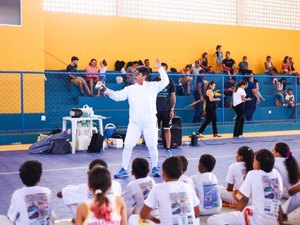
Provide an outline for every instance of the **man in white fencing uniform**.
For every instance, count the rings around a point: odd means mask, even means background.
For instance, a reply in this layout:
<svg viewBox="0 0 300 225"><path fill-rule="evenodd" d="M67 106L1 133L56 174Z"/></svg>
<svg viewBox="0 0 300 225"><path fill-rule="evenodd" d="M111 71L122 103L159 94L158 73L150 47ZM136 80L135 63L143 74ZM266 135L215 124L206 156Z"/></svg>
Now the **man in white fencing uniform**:
<svg viewBox="0 0 300 225"><path fill-rule="evenodd" d="M137 143L142 133L145 139L152 163L152 175L155 177L160 177L157 165L158 164L157 133L156 102L157 94L169 84L169 79L167 74L162 67L159 59L156 59L156 66L162 80L155 82L149 82L145 81L149 74L149 69L143 66L137 67L134 74L134 85L130 85L119 91L114 91L107 88L101 83L101 87L110 98L116 101L123 101L128 99L129 107L129 122L126 135L122 158L122 167L118 174L115 175L115 178L121 178L128 177L128 167L132 153L132 149Z"/></svg>

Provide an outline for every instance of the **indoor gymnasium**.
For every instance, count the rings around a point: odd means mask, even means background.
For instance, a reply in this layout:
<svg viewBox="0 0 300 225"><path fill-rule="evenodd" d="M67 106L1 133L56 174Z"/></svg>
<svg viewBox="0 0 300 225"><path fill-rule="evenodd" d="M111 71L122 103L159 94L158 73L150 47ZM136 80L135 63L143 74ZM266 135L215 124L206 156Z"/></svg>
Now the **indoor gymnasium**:
<svg viewBox="0 0 300 225"><path fill-rule="evenodd" d="M0 119L0 225L156 225L206 225L281 225L285 224L300 225L300 122L300 56L299 52L300 26L300 1L296 0L121 0L0 0Z"/></svg>

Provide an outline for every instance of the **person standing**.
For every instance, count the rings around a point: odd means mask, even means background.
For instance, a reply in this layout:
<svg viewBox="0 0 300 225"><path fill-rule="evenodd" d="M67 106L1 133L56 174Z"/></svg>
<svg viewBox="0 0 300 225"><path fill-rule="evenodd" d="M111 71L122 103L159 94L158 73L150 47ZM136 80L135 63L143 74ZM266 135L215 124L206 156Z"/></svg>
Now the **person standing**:
<svg viewBox="0 0 300 225"><path fill-rule="evenodd" d="M251 99L250 98L246 98L246 94L245 90L246 86L246 82L243 80L239 82L238 82L233 93L233 108L237 115L236 118L233 136L233 138L243 138L243 134L244 118L244 109L245 101L251 101Z"/></svg>
<svg viewBox="0 0 300 225"><path fill-rule="evenodd" d="M115 91L108 89L103 84L101 88L105 89L105 93L112 99L116 101L123 101L128 99L129 107L129 120L122 157L122 168L114 177L118 179L128 177L128 167L132 152L133 147L136 145L142 133L143 133L152 163L152 175L155 177L160 177L159 172L157 167L158 163L157 135L156 100L157 94L165 88L169 83L168 75L162 67L159 59L156 59L156 66L162 80L155 82L147 82L146 79L149 74L149 69L144 66L137 67L134 72L134 78L135 84L126 87L119 91Z"/></svg>
<svg viewBox="0 0 300 225"><path fill-rule="evenodd" d="M165 135L166 150L165 154L168 158L172 156L171 150L170 152L171 140L171 125L170 121L174 116L174 112L176 101L175 89L174 84L172 80L170 80L169 84L160 92L157 95L156 105L157 107L157 115L156 113L159 129L162 125L162 129L164 130L163 135ZM166 63L162 63L162 66L167 73L168 66ZM154 81L159 81L161 80L160 76L154 79L152 80Z"/></svg>
<svg viewBox="0 0 300 225"><path fill-rule="evenodd" d="M205 121L202 125L198 132L199 137L203 138L203 136L202 134L205 129L210 122L212 122L213 132L214 137L220 137L222 136L218 134L217 125L216 105L216 101L221 101L221 99L219 98L215 98L214 93L215 92L213 92L216 86L215 82L214 81L210 81L207 86L207 88L205 94L206 108L205 106L206 117Z"/></svg>

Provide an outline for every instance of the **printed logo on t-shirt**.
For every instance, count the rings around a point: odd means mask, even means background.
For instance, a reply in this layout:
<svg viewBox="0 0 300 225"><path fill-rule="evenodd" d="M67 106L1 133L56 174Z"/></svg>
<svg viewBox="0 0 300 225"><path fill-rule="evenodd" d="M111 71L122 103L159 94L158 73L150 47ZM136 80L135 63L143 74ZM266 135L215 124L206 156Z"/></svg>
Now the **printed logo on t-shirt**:
<svg viewBox="0 0 300 225"><path fill-rule="evenodd" d="M28 216L29 221L30 219L30 225L45 225L49 224L49 204L47 195L44 193L39 193L35 194L25 195L25 203L27 210Z"/></svg>
<svg viewBox="0 0 300 225"><path fill-rule="evenodd" d="M278 217L279 208L280 204L280 195L279 182L277 178L273 179L271 179L267 176L263 176L262 178L262 182L263 186L265 200L264 203L264 210L266 214L271 216Z"/></svg>
<svg viewBox="0 0 300 225"><path fill-rule="evenodd" d="M172 224L175 225L187 225L194 224L194 219L192 215L191 208L192 208L191 203L189 200L188 194L185 192L181 192L179 193L171 193L169 194L171 206L172 214L173 214L172 219Z"/></svg>
<svg viewBox="0 0 300 225"><path fill-rule="evenodd" d="M153 183L150 181L146 182L144 182L139 185L141 189L142 193L144 197L144 200L147 199L148 195L149 195L150 191L153 187Z"/></svg>
<svg viewBox="0 0 300 225"><path fill-rule="evenodd" d="M218 208L220 203L219 200L219 192L216 184L212 184L211 182L204 182L203 185L204 197L203 208L206 209Z"/></svg>

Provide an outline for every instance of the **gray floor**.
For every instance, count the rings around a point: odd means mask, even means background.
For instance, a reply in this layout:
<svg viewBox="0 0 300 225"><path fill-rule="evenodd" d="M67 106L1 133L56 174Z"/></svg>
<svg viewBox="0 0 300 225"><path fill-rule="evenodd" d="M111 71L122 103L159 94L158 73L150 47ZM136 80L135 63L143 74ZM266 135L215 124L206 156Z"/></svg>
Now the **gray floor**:
<svg viewBox="0 0 300 225"><path fill-rule="evenodd" d="M43 163L43 174L40 185L46 186L52 190L53 194L53 207L59 219L71 218L71 215L67 207L63 204L62 200L56 197L56 193L63 187L69 184L79 184L87 181L86 173L90 162L94 159L98 157L108 161L109 169L113 175L120 169L121 157L122 149L107 149L105 153L97 154L88 154L85 152L80 152L73 155L30 155L25 151L14 151L0 152L0 214L6 214L9 206L12 193L18 188L23 187L18 175L18 167L25 161L31 159L36 159ZM237 149L241 146L246 145L256 150L264 148L271 150L276 142L284 142L288 143L295 157L300 161L300 135L291 135L289 136L259 137L254 138L234 139L223 139L200 141L198 147L182 146L181 148L172 150L175 155L185 155L189 161L187 175L192 175L197 173L197 166L199 158L202 154L211 154L215 156L217 160L216 166L213 172L217 175L220 184L225 184L225 178L229 165L235 161L235 156ZM145 146L137 146L134 150L132 158L139 157L148 157L148 152ZM161 147L159 150L159 166L165 158L164 151ZM123 187L134 178L130 177L120 181ZM154 178L159 183L163 180Z"/></svg>

